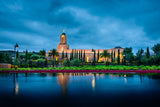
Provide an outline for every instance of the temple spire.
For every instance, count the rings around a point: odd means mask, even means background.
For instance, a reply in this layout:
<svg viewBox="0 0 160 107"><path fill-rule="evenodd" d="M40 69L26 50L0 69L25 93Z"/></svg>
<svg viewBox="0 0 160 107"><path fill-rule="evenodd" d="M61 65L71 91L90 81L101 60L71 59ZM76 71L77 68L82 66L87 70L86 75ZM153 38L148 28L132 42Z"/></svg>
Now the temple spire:
<svg viewBox="0 0 160 107"><path fill-rule="evenodd" d="M63 29L63 34L65 31L65 29Z"/></svg>

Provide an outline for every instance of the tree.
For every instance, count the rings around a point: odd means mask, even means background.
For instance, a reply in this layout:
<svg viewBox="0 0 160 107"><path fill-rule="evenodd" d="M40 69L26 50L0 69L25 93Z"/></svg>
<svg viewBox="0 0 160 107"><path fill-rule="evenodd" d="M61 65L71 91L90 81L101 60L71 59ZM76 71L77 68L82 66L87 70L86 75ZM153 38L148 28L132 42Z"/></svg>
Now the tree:
<svg viewBox="0 0 160 107"><path fill-rule="evenodd" d="M46 51L44 50L40 50L40 52L38 54L41 56L45 56L46 55Z"/></svg>
<svg viewBox="0 0 160 107"><path fill-rule="evenodd" d="M131 47L129 48L125 48L123 52L123 61L125 65L126 63L126 61L130 63L132 63L134 59L134 56L132 52L132 48Z"/></svg>
<svg viewBox="0 0 160 107"><path fill-rule="evenodd" d="M6 63L10 63L10 57L8 53L6 53L4 57L5 57L5 61Z"/></svg>
<svg viewBox="0 0 160 107"><path fill-rule="evenodd" d="M64 51L62 51L62 59L64 59Z"/></svg>
<svg viewBox="0 0 160 107"><path fill-rule="evenodd" d="M118 49L118 54L117 61L119 65L120 63L120 49Z"/></svg>
<svg viewBox="0 0 160 107"><path fill-rule="evenodd" d="M84 51L83 58L83 62L85 62L85 49Z"/></svg>
<svg viewBox="0 0 160 107"><path fill-rule="evenodd" d="M38 55L33 54L31 57L31 59L36 60L40 58L40 56ZM21 54L20 58L23 59L23 56Z"/></svg>
<svg viewBox="0 0 160 107"><path fill-rule="evenodd" d="M68 56L67 51L65 56L68 60Z"/></svg>
<svg viewBox="0 0 160 107"><path fill-rule="evenodd" d="M72 60L71 63L72 66L77 66L77 68L80 64L80 61L79 60L75 58L75 59Z"/></svg>
<svg viewBox="0 0 160 107"><path fill-rule="evenodd" d="M106 58L109 58L110 56L110 55L107 50L104 50L102 54L101 52L101 57L104 57L105 58L105 62L106 62Z"/></svg>
<svg viewBox="0 0 160 107"><path fill-rule="evenodd" d="M73 60L73 48L72 51L70 55L70 60Z"/></svg>
<svg viewBox="0 0 160 107"><path fill-rule="evenodd" d="M44 67L45 65L45 60L41 58L37 60L37 63L38 67Z"/></svg>
<svg viewBox="0 0 160 107"><path fill-rule="evenodd" d="M4 54L0 53L0 63L4 62Z"/></svg>
<svg viewBox="0 0 160 107"><path fill-rule="evenodd" d="M160 44L156 44L155 46L154 44L154 48L153 46L152 49L156 55L160 55Z"/></svg>
<svg viewBox="0 0 160 107"><path fill-rule="evenodd" d="M112 63L114 59L113 56L113 50L111 53L111 61Z"/></svg>
<svg viewBox="0 0 160 107"><path fill-rule="evenodd" d="M95 49L94 52L94 57L93 62L93 66L95 66L96 56Z"/></svg>
<svg viewBox="0 0 160 107"><path fill-rule="evenodd" d="M50 51L48 54L48 58L49 56L51 60L52 54Z"/></svg>
<svg viewBox="0 0 160 107"><path fill-rule="evenodd" d="M140 51L139 49L137 53L136 56L137 54L138 65L142 65L141 64L142 55L144 51L141 47Z"/></svg>
<svg viewBox="0 0 160 107"><path fill-rule="evenodd" d="M147 47L146 56L148 59L150 56L149 47Z"/></svg>
<svg viewBox="0 0 160 107"><path fill-rule="evenodd" d="M56 49L52 49L51 54L54 60L55 55L56 56L58 56L58 51L57 53Z"/></svg>
<svg viewBox="0 0 160 107"><path fill-rule="evenodd" d="M99 60L99 51L98 49L97 58L97 63Z"/></svg>
<svg viewBox="0 0 160 107"><path fill-rule="evenodd" d="M113 57L114 55L114 63L115 61L115 50L114 53Z"/></svg>
<svg viewBox="0 0 160 107"><path fill-rule="evenodd" d="M78 60L78 49L76 52L76 57Z"/></svg>
<svg viewBox="0 0 160 107"><path fill-rule="evenodd" d="M79 51L75 50L75 58L78 59L78 52Z"/></svg>
<svg viewBox="0 0 160 107"><path fill-rule="evenodd" d="M80 55L81 59L80 57L82 63L82 49L81 51L81 57Z"/></svg>
<svg viewBox="0 0 160 107"><path fill-rule="evenodd" d="M81 55L79 50L79 61L81 59Z"/></svg>
<svg viewBox="0 0 160 107"><path fill-rule="evenodd" d="M28 56L27 58L28 54L28 50L26 48L25 57L25 62L27 62Z"/></svg>
<svg viewBox="0 0 160 107"><path fill-rule="evenodd" d="M27 54L27 58L30 60L32 55L34 54L30 52Z"/></svg>

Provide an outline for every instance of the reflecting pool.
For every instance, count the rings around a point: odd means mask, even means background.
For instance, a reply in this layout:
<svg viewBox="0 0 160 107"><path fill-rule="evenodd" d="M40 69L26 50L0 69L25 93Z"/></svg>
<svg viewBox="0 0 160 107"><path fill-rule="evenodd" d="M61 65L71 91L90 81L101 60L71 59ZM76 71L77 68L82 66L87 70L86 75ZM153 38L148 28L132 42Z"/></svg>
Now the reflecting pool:
<svg viewBox="0 0 160 107"><path fill-rule="evenodd" d="M73 107L95 107L128 106L158 106L160 97L160 74L115 74L93 73L56 73L58 74L50 73L10 73L0 73L0 107L34 107L38 107L42 106L47 107L47 106L54 107L62 106Z"/></svg>

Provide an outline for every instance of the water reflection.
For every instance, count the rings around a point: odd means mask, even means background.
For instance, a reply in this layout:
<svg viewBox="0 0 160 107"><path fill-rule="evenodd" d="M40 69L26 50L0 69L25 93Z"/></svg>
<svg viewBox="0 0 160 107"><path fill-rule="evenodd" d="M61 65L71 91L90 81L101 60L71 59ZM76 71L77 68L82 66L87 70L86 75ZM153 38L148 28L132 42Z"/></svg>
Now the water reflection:
<svg viewBox="0 0 160 107"><path fill-rule="evenodd" d="M29 83L32 82L34 79L31 81L30 78L30 77L43 78L44 78L43 80L48 81L45 78L48 78L49 76L50 81L53 77L58 79L56 81L61 88L61 92L62 96L66 97L69 92L68 91L68 84L72 84L72 82L76 82L77 84L82 82L83 81L87 83L88 82L89 82L92 88L92 92L95 93L96 90L95 89L96 87L100 88L98 85L96 86L96 79L97 81L101 80L105 80L106 82L110 81L114 84L113 82L118 82L119 80L119 84L122 84L120 80L123 80L123 83L128 84L128 85L132 83L130 82L135 82L136 84L140 83L142 84L143 80L142 82L143 78L145 80L147 76L148 79L160 79L160 74L135 74L113 74L89 73L57 73L59 74L53 73L39 73L33 74L27 73L21 74L15 73L13 74L1 74L0 77L8 77L13 75L13 83L14 95L18 96L17 95L19 94L19 90L20 86L19 85L18 78L22 78L22 74L24 78L25 79L23 79L25 83ZM42 83L44 82L40 80L37 82ZM81 77L79 78L77 80L77 77ZM71 83L70 81L71 79ZM143 81L145 82L147 81Z"/></svg>
<svg viewBox="0 0 160 107"><path fill-rule="evenodd" d="M153 101L158 104L159 103L158 99L160 96L159 92L160 88L160 74L118 74L84 73L42 73L43 74L37 73L20 73L18 74L15 73L11 74L0 74L0 86L1 84L0 92L0 96L1 102L7 102L12 105L13 104L23 102L22 105L26 103L28 107L31 105L36 104L42 105L43 104L49 104L54 105L55 103L58 105L62 102L66 101L65 106L69 106L71 105L76 106L78 103L81 106L86 106L90 107L94 106L99 107L104 105L102 104L110 104L113 106L119 106L120 102L124 104L128 103L129 104L136 103L136 105L141 104L147 103ZM86 105L87 104L92 104L90 105ZM135 102L138 100L139 102ZM36 106L38 105L34 105L34 107Z"/></svg>
<svg viewBox="0 0 160 107"><path fill-rule="evenodd" d="M65 98L67 95L67 87L69 80L69 75L64 73L61 73L57 75L57 83L61 86L62 90L62 94Z"/></svg>
<svg viewBox="0 0 160 107"><path fill-rule="evenodd" d="M18 74L16 73L17 74L13 74L13 78L14 90L14 95L18 95L19 89L18 78Z"/></svg>
<svg viewBox="0 0 160 107"><path fill-rule="evenodd" d="M95 81L95 74L92 79L92 88L95 89L96 82Z"/></svg>

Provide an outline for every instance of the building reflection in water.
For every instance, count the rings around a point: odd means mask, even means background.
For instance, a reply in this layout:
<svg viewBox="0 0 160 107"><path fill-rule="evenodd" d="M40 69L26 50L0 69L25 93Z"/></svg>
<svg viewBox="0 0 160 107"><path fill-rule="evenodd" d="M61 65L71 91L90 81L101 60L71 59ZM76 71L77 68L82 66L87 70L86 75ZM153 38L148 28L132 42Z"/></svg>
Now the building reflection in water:
<svg viewBox="0 0 160 107"><path fill-rule="evenodd" d="M76 77L77 76L91 76L92 77L91 81L91 85L94 92L95 89L96 83L96 78L98 77L99 78L101 76L102 79L104 76L104 74L101 75L97 74L89 73L85 74L87 73L58 73L57 76L57 81L60 86L61 86L62 90L62 94L65 98L67 95L67 88L70 76ZM76 79L73 80L76 81Z"/></svg>
<svg viewBox="0 0 160 107"><path fill-rule="evenodd" d="M95 94L95 90L96 82L96 75L94 74L92 78L92 82L90 83L92 83L92 87L93 95Z"/></svg>
<svg viewBox="0 0 160 107"><path fill-rule="evenodd" d="M13 74L13 79L14 91L14 95L18 95L19 91L18 76L18 74Z"/></svg>
<svg viewBox="0 0 160 107"><path fill-rule="evenodd" d="M60 86L61 86L62 90L62 94L64 97L67 96L67 87L69 80L69 75L64 73L61 73L57 75L57 81Z"/></svg>
<svg viewBox="0 0 160 107"><path fill-rule="evenodd" d="M142 84L142 75L140 73L140 81Z"/></svg>
<svg viewBox="0 0 160 107"><path fill-rule="evenodd" d="M125 73L124 76L124 80L127 85L127 77L126 79L127 75Z"/></svg>
<svg viewBox="0 0 160 107"><path fill-rule="evenodd" d="M93 76L92 81L92 88L95 89L95 76Z"/></svg>

